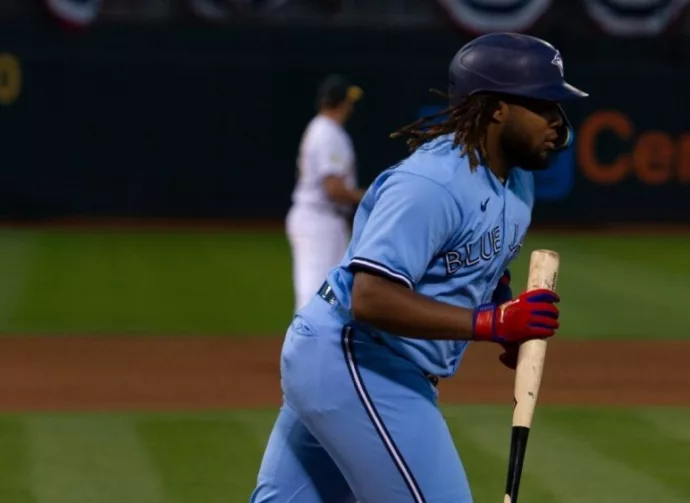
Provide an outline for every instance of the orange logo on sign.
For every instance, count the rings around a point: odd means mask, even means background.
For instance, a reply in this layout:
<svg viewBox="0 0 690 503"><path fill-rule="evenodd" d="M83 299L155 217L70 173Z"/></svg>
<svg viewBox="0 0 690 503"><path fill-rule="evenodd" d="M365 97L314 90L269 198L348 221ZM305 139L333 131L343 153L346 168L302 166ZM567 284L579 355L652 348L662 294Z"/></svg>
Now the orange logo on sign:
<svg viewBox="0 0 690 503"><path fill-rule="evenodd" d="M582 123L578 134L577 151L581 172L591 181L601 184L613 184L621 182L630 176L634 176L643 183L649 185L660 185L673 182L690 183L690 133L685 133L677 137L663 131L653 130L636 133L634 125L628 116L622 112L614 110L602 110L591 115ZM611 161L603 162L597 157L596 150L600 135L606 132L618 138L616 142L621 144L621 152Z"/></svg>

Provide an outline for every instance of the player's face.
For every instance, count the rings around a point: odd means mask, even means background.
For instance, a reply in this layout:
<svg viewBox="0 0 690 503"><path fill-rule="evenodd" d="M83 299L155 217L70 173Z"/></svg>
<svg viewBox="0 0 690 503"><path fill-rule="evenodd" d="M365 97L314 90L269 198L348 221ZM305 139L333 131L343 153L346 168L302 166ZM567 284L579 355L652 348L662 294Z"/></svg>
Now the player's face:
<svg viewBox="0 0 690 503"><path fill-rule="evenodd" d="M551 157L555 150L555 143L558 137L557 128L563 125L563 118L556 103L533 100L516 100L508 105L510 112L504 125L501 136L501 144L506 155L510 159L511 163L526 170L534 171L547 169L551 161Z"/></svg>
<svg viewBox="0 0 690 503"><path fill-rule="evenodd" d="M342 112L345 119L346 120L350 118L354 111L354 102L348 99L347 99L342 103L341 108Z"/></svg>

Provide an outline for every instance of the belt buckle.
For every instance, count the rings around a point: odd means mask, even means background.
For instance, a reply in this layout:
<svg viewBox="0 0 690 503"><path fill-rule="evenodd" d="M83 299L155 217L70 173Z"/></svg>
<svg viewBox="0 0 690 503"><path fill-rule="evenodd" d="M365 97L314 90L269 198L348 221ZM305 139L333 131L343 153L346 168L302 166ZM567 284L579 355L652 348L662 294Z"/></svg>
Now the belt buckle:
<svg viewBox="0 0 690 503"><path fill-rule="evenodd" d="M331 305L336 305L337 300L333 291L328 282L324 282L318 291L318 295L328 303Z"/></svg>

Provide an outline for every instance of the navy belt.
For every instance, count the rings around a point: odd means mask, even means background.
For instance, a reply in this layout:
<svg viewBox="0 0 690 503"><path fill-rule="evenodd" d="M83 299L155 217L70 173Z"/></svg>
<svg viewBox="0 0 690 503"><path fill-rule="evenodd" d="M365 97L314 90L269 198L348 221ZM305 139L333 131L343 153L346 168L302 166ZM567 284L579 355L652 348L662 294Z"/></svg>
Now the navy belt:
<svg viewBox="0 0 690 503"><path fill-rule="evenodd" d="M331 305L335 305L338 301L332 288L326 280L318 290L318 295L324 300ZM375 343L384 346L394 353L396 352L388 346L378 334L369 334ZM423 371L425 376L434 386L438 385L439 380L438 376Z"/></svg>

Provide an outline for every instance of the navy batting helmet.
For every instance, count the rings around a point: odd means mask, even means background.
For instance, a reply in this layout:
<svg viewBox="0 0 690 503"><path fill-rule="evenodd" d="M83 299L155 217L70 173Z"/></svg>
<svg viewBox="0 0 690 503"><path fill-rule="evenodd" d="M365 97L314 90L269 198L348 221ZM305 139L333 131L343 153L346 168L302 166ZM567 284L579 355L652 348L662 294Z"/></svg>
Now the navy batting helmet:
<svg viewBox="0 0 690 503"><path fill-rule="evenodd" d="M588 97L588 94L567 83L564 79L564 68L560 53L553 45L539 38L527 35L514 33L490 33L476 38L465 45L454 56L449 69L449 94L451 106L456 106L468 96L480 93L495 93L518 96L540 100L559 102ZM572 130L565 114L559 105L564 125L557 148L561 149L570 145L572 137Z"/></svg>

